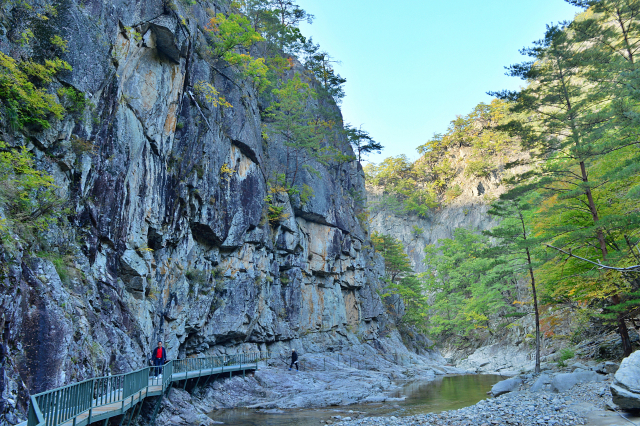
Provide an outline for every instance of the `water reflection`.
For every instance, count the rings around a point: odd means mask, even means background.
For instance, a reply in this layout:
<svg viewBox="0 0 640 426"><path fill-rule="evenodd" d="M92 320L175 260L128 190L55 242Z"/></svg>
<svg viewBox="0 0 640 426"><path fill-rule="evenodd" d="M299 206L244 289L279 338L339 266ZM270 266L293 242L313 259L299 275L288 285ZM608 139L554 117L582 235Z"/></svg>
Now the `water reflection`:
<svg viewBox="0 0 640 426"><path fill-rule="evenodd" d="M487 397L486 392L490 390L491 386L504 378L496 375L468 375L459 376L438 377L435 381L410 383L395 392L390 396L397 397L406 397L405 401L400 401L381 404L365 404L317 409L284 410L280 413L267 412L256 410L241 409L216 411L210 414L211 419L233 426L318 426L321 421L329 419L334 415L351 416L362 414L369 416L394 415L399 416L452 410L472 405Z"/></svg>
<svg viewBox="0 0 640 426"><path fill-rule="evenodd" d="M472 405L483 399L487 398L486 394L494 384L506 378L496 375L468 375L464 376L456 376L442 377L432 382L419 382L411 383L394 393L394 397L406 396L405 400L399 404L404 415L453 410Z"/></svg>

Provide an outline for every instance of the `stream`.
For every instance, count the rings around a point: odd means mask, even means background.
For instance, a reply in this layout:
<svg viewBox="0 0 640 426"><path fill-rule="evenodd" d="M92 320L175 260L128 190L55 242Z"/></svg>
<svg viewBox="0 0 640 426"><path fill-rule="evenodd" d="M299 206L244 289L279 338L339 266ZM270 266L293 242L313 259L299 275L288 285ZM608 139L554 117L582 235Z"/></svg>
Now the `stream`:
<svg viewBox="0 0 640 426"><path fill-rule="evenodd" d="M331 407L307 409L277 410L236 409L214 411L209 416L214 420L232 426L319 426L321 422L337 415L344 417L362 414L366 416L401 416L458 409L464 407L476 404L480 400L487 398L487 393L494 384L506 377L495 375L462 375L460 376L441 376L432 381L420 381L407 384L389 395L394 398L405 398L404 400L381 403L358 404L341 407Z"/></svg>

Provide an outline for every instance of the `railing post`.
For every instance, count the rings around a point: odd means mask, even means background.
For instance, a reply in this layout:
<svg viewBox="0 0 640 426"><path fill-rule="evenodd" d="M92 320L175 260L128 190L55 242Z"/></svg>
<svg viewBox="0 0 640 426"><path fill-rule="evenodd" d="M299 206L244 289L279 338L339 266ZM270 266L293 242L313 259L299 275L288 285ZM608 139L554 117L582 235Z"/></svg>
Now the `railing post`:
<svg viewBox="0 0 640 426"><path fill-rule="evenodd" d="M128 375L124 375L123 377L122 384L122 398L121 411L124 415L124 408L126 396L126 390L128 382Z"/></svg>
<svg viewBox="0 0 640 426"><path fill-rule="evenodd" d="M89 407L90 405L88 419L88 424L91 424L92 416L93 403L93 399L95 387L95 379L91 381L91 391L89 399Z"/></svg>

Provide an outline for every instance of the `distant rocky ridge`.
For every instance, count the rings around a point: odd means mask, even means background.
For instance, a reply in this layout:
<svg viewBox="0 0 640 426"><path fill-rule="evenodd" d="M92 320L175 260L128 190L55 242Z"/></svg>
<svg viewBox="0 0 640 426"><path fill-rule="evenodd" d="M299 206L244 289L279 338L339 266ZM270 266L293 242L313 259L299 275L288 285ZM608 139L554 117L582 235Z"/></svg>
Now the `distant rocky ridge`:
<svg viewBox="0 0 640 426"><path fill-rule="evenodd" d="M485 177L466 176L464 172L467 166L465 160L471 153L471 147L460 147L448 151L447 157L451 159L456 169L455 176L449 184L450 188L457 184L461 191L459 196L448 202L442 202L440 207L433 209L427 217L421 217L414 214L400 214L384 205L384 188L367 185L367 203L370 213L371 231L390 235L402 242L416 272L425 272L426 268L424 264L425 246L436 243L439 239L452 238L454 229L461 227L477 231L488 230L498 223L487 214L490 202L500 196L506 189L502 181L505 171L504 164L500 164L496 171ZM515 151L508 160L513 161L527 157L525 153ZM509 173L521 173L526 166L518 166L510 169Z"/></svg>

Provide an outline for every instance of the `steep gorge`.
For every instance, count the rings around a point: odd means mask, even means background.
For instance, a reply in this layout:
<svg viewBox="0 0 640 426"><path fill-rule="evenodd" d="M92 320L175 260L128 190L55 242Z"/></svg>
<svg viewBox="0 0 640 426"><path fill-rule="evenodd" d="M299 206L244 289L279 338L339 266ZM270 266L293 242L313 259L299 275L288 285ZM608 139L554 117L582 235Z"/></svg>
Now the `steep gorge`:
<svg viewBox="0 0 640 426"><path fill-rule="evenodd" d="M124 372L147 365L147 354L157 339L165 340L169 358L263 350L280 351L293 346L311 353L367 343L382 351L402 346L378 293L385 266L372 249L358 216L364 207L351 194L364 192L363 170L357 161L312 164L318 174L302 173L299 182L313 188L313 196L304 204L299 197L269 192L269 178L285 164L287 150L281 137L264 138L270 124L260 116L271 100L227 64L204 54L204 30L211 13L227 12L226 2L60 0L52 3L40 0L27 3L2 2L0 50L13 57L37 57L39 47L56 33L69 43L61 55L74 69L60 74L50 87L75 87L87 100L86 109L53 121L51 128L39 131L2 126L1 138L13 147L26 146L36 157L38 166L54 176L59 194L68 200L66 220L53 225L42 240L29 247L19 242L0 251L3 272L0 287L2 343L0 354L0 413L23 413L28 395L94 376ZM194 88L200 82L210 83L231 107L203 102ZM345 156L354 154L342 133L337 131L327 144ZM337 116L341 113L332 100L309 98L308 107L320 106ZM267 199L270 194L284 211L278 220L270 220ZM30 25L36 28L31 45L21 45L17 38ZM285 78L305 71L297 61L292 61ZM47 20L40 17L53 7L57 11Z"/></svg>

